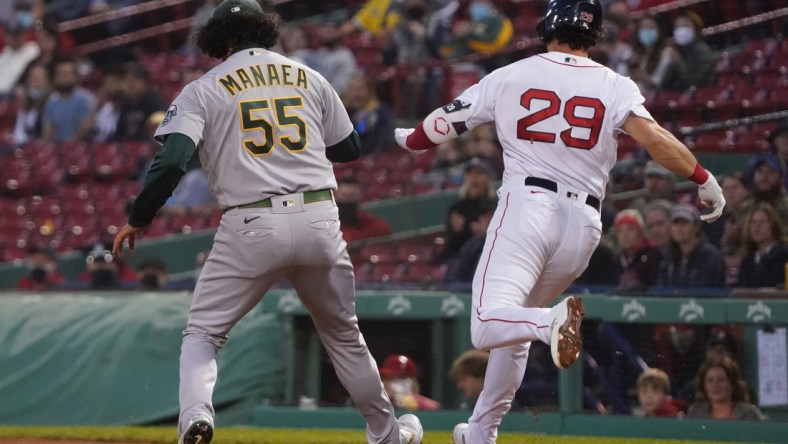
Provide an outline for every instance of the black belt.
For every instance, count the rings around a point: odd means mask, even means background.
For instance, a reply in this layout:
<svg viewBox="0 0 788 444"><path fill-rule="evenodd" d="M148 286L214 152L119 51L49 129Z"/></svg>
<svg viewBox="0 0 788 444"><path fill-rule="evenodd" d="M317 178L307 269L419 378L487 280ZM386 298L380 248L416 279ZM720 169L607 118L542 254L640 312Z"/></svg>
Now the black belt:
<svg viewBox="0 0 788 444"><path fill-rule="evenodd" d="M535 186L549 190L558 193L558 188L557 183L551 180L537 177L530 176L525 179L525 186ZM600 200L596 197L589 194L586 198L585 203L600 212L601 205ZM568 192L566 197L571 198L573 193Z"/></svg>

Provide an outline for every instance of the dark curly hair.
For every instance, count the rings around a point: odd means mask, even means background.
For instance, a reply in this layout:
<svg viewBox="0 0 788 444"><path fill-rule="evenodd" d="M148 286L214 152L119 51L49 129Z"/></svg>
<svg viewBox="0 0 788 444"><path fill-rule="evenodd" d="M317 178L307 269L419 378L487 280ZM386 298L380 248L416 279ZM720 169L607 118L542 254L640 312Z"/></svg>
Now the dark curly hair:
<svg viewBox="0 0 788 444"><path fill-rule="evenodd" d="M573 50L578 50L582 49L587 51L590 48L596 45L601 38L601 32L597 31L584 30L570 27L565 27L552 30L544 35L543 42L549 42L553 39L557 40L560 43L566 44Z"/></svg>
<svg viewBox="0 0 788 444"><path fill-rule="evenodd" d="M209 20L205 25L197 29L194 39L194 43L203 53L218 59L225 59L231 50L235 51L252 46L268 49L277 43L280 30L279 16L269 13L250 13L244 12L230 16Z"/></svg>

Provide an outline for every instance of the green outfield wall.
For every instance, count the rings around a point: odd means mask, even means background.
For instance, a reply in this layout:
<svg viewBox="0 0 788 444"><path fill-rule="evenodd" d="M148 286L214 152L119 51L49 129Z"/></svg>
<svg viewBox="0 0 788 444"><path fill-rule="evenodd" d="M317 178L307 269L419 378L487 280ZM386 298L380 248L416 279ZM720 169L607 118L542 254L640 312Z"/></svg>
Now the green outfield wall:
<svg viewBox="0 0 788 444"><path fill-rule="evenodd" d="M174 422L177 411L178 359L180 343L191 293L84 293L31 294L7 293L0 297L0 424L105 425L161 424ZM362 416L352 409L323 407L304 410L295 408L301 396L318 397L320 390L322 348L295 293L284 288L272 291L236 328L218 358L220 373L214 400L218 410L217 425L363 428ZM774 420L761 423L714 421L640 419L630 417L582 414L579 401L580 365L561 372L560 410L546 413L511 412L501 430L538 433L695 439L738 442L786 442L788 427L776 410L766 410ZM423 325L418 346L430 347L432 395L441 401L450 398L448 382L439 383L453 357L470 347L468 325L470 296L462 292L361 292L357 299L357 311L362 327L375 332L375 324L402 325ZM788 300L756 299L639 298L584 295L588 317L624 323L678 322L692 324L744 324L755 330L788 324ZM447 430L468 416L468 411L420 412L427 429ZM371 349L396 339L375 333L367 337Z"/></svg>

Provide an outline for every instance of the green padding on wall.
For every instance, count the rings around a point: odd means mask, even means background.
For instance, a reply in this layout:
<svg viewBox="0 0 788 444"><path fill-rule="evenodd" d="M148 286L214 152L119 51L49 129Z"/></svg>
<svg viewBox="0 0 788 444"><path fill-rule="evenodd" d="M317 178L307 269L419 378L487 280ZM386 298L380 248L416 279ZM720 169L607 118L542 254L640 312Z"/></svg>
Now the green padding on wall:
<svg viewBox="0 0 788 444"><path fill-rule="evenodd" d="M146 294L127 293L119 295L95 294L0 296L0 391L0 423L22 425L42 424L59 425L126 425L143 424L175 418L178 412L178 367L181 339L191 295L186 293ZM281 398L283 393L282 328L280 318L256 308L231 331L230 339L218 358L220 375L214 397L215 405L250 399Z"/></svg>

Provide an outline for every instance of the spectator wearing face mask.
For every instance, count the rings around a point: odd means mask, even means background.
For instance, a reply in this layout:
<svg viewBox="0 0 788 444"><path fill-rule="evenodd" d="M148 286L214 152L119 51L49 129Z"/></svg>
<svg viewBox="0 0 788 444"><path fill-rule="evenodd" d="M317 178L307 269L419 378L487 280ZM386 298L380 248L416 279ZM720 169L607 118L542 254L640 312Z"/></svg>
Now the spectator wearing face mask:
<svg viewBox="0 0 788 444"><path fill-rule="evenodd" d="M65 279L58 271L54 253L50 250L37 247L32 247L28 252L27 264L29 272L16 283L19 290L32 291L42 291L55 289L64 283Z"/></svg>
<svg viewBox="0 0 788 444"><path fill-rule="evenodd" d="M454 38L451 43L443 47L441 51L443 57L449 59L477 53L494 53L499 51L510 42L513 34L513 26L510 20L498 9L493 1L487 0L475 0L470 3L468 10L470 21L460 21L454 27L453 32Z"/></svg>
<svg viewBox="0 0 788 444"><path fill-rule="evenodd" d="M320 43L320 47L313 51L311 57L306 61L309 66L317 71L324 76L339 95L344 93L351 79L358 70L357 62L355 56L351 50L342 43L342 35L337 24L329 22L323 25L319 30L318 37Z"/></svg>
<svg viewBox="0 0 788 444"><path fill-rule="evenodd" d="M390 233L391 229L385 220L360 209L360 204L362 196L362 192L360 184L354 178L347 178L339 181L337 189L335 193L335 200L338 207L340 226L345 241L350 243L351 241L385 235Z"/></svg>
<svg viewBox="0 0 788 444"><path fill-rule="evenodd" d="M692 12L688 12L679 16L674 22L673 35L673 43L676 49L673 60L663 81L662 86L667 89L683 91L692 86L701 87L712 85L715 79L714 69L717 55L701 38L701 32L703 28L703 21L698 15Z"/></svg>
<svg viewBox="0 0 788 444"><path fill-rule="evenodd" d="M655 17L647 16L640 19L636 29L636 42L634 46L633 56L629 62L629 70L630 76L636 83L642 92L652 91L660 87L675 56L675 49L670 45Z"/></svg>
<svg viewBox="0 0 788 444"><path fill-rule="evenodd" d="M40 138L42 129L42 113L44 104L50 92L50 82L48 72L43 64L35 64L28 69L24 82L17 90L17 94L21 105L17 113L13 133L14 142L18 145L22 145L31 140L36 140Z"/></svg>
<svg viewBox="0 0 788 444"><path fill-rule="evenodd" d="M10 94L23 75L25 70L29 63L33 61L40 53L40 49L38 45L35 41L28 41L28 35L33 23L18 17L5 28L5 45L0 52L0 95Z"/></svg>

